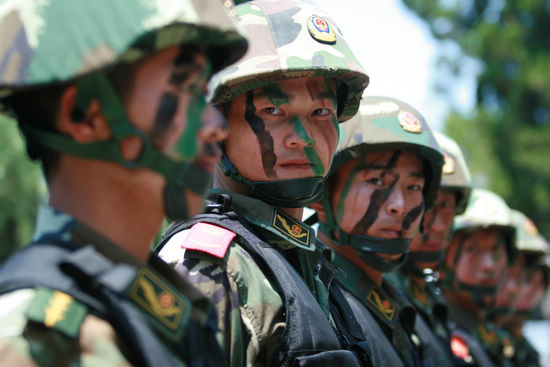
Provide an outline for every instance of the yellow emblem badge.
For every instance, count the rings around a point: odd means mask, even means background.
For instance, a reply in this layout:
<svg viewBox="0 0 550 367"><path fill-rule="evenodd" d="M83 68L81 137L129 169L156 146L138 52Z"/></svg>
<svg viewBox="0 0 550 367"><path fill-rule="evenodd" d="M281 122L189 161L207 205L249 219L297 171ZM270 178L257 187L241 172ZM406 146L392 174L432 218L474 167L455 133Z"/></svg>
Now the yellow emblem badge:
<svg viewBox="0 0 550 367"><path fill-rule="evenodd" d="M396 310L395 306L387 299L383 299L382 295L375 290L373 287L367 297L368 302L372 305L381 313L384 318L391 322L393 320Z"/></svg>
<svg viewBox="0 0 550 367"><path fill-rule="evenodd" d="M336 42L336 35L334 30L332 26L327 21L320 17L313 14L307 21L307 27L310 34L312 38L322 43L333 44Z"/></svg>
<svg viewBox="0 0 550 367"><path fill-rule="evenodd" d="M422 124L414 114L408 111L400 111L398 114L398 119L401 125L401 126L405 131L413 133L421 133L422 131Z"/></svg>
<svg viewBox="0 0 550 367"><path fill-rule="evenodd" d="M156 328L171 338L177 339L183 334L183 327L187 322L191 308L187 305L191 302L176 291L166 282L153 273L149 268L142 268L129 289L129 297L145 314L152 321Z"/></svg>
<svg viewBox="0 0 550 367"><path fill-rule="evenodd" d="M295 241L297 246L310 250L314 249L313 243L310 243L310 229L292 217L285 213L276 209L273 216L272 226L280 232Z"/></svg>
<svg viewBox="0 0 550 367"><path fill-rule="evenodd" d="M455 162L452 156L451 156L444 152L444 164L442 168L443 175L444 174L452 174L455 170Z"/></svg>

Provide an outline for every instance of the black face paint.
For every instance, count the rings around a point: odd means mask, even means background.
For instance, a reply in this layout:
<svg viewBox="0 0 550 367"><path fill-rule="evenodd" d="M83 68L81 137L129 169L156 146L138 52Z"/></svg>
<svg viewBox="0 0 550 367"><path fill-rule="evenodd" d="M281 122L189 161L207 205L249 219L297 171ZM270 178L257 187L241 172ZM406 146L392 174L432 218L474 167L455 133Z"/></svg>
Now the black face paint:
<svg viewBox="0 0 550 367"><path fill-rule="evenodd" d="M169 128L177 111L179 102L179 97L175 94L167 92L162 95L158 108L156 112L155 121L153 128L153 139L158 138Z"/></svg>
<svg viewBox="0 0 550 367"><path fill-rule="evenodd" d="M420 205L412 209L404 217L402 225L403 229L408 230L413 222L421 215L424 209L424 203L423 201Z"/></svg>
<svg viewBox="0 0 550 367"><path fill-rule="evenodd" d="M260 149L264 171L268 177L276 179L277 175L274 168L277 158L274 152L274 144L272 136L265 128L265 123L256 113L256 108L254 104L253 90L246 93L245 119L251 128L256 136Z"/></svg>
<svg viewBox="0 0 550 367"><path fill-rule="evenodd" d="M383 204L389 197L395 185L400 177L391 171L396 165L400 155L402 154L402 150L397 150L392 156L381 175L382 179L384 179L391 174L392 177L389 186L386 190L375 190L371 196L369 206L365 214L355 226L352 233L365 234L378 217L379 210Z"/></svg>

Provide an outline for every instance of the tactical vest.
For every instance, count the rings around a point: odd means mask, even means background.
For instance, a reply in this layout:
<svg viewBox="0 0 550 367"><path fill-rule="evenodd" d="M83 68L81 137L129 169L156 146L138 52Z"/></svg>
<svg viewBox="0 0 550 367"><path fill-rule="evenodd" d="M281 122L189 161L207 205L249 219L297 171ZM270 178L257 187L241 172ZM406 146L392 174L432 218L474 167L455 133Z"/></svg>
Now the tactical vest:
<svg viewBox="0 0 550 367"><path fill-rule="evenodd" d="M248 227L248 223L234 212L219 214L210 213L199 215L189 222L172 224L163 235L163 240L157 249L158 252L173 234L190 228L197 223L209 223L229 230L235 233L243 240L238 242L243 245L269 279L274 280L284 301L286 326L282 336L281 345L274 366L299 366L310 367L333 366L371 366L370 358L366 343L349 307L337 285L330 288L330 310L337 327L335 331L312 293L302 278L279 251L261 239Z"/></svg>
<svg viewBox="0 0 550 367"><path fill-rule="evenodd" d="M215 324L214 320L206 327L193 318L189 319L185 334L170 342L163 341L156 333L144 314L124 293L137 277L138 269L123 263L115 264L91 246L77 247L69 243L53 240L48 243L32 244L10 258L0 269L0 294L27 288L45 287L68 294L87 307L92 313L109 322L131 352L127 357L132 365L141 366L180 366L184 360L189 366L217 367L226 365L220 349L215 347L215 330L209 326ZM195 291L187 301L186 307L191 308L191 301L198 300L199 293ZM172 345L172 353L167 349L166 344ZM155 257L154 261L162 261Z"/></svg>

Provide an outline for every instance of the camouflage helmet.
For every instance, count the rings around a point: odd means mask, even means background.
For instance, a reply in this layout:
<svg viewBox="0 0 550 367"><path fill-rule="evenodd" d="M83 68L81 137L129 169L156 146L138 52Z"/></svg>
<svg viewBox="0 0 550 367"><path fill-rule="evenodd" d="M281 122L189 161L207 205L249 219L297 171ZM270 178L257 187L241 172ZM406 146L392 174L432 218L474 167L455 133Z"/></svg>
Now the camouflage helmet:
<svg viewBox="0 0 550 367"><path fill-rule="evenodd" d="M188 0L174 1L152 0L97 0L93 1L75 0L22 0L18 1L4 1L0 7L0 91L0 97L5 97L24 88L66 81L110 67L118 63L133 62L149 53L169 46L192 43L203 45L215 71L235 61L246 52L247 42L218 0Z"/></svg>
<svg viewBox="0 0 550 367"><path fill-rule="evenodd" d="M346 121L356 114L363 91L368 84L369 79L334 22L328 15L308 4L291 0L258 0L241 4L235 7L240 23L249 35L250 45L248 52L241 60L216 75L210 84L211 100L215 104L227 102L243 93L279 80L317 76L327 77L341 82L338 92L339 99L338 112L339 121Z"/></svg>
<svg viewBox="0 0 550 367"><path fill-rule="evenodd" d="M550 247L542 235L539 233L537 228L533 222L525 214L513 209L511 211L512 221L516 227L516 244L518 251L529 252L535 254L546 255L550 255Z"/></svg>
<svg viewBox="0 0 550 367"><path fill-rule="evenodd" d="M443 154L437 142L431 129L421 114L411 106L397 99L386 97L369 97L361 102L359 112L352 120L340 125L340 139L331 170L334 171L348 161L356 157L368 154L370 152L405 148L419 154L427 165L425 172L424 200L426 210L433 206L437 197L441 179L441 170L443 163Z"/></svg>
<svg viewBox="0 0 550 367"><path fill-rule="evenodd" d="M472 182L470 173L461 150L457 143L449 137L434 130L434 134L439 145L442 149L444 154L444 164L442 168L442 174L441 187L452 191L458 193L455 207L455 214L461 214L465 211L472 188Z"/></svg>
<svg viewBox="0 0 550 367"><path fill-rule="evenodd" d="M477 188L473 188L466 210L463 214L455 217L454 222L454 234L463 231L473 231L479 229L485 229L494 228L502 230L506 237L506 245L510 261L516 255L517 251L515 242L516 228L512 220L512 215L511 210L503 199L497 194L485 189Z"/></svg>

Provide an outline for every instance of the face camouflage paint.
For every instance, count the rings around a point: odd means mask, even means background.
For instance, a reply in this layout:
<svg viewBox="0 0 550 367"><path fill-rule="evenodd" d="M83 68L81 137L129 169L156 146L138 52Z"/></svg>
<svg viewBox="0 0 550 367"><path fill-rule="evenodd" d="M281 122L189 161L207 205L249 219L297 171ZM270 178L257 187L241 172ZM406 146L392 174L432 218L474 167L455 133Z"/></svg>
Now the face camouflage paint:
<svg viewBox="0 0 550 367"><path fill-rule="evenodd" d="M355 226L352 233L367 233L368 230L378 217L379 211L382 206L390 196L396 183L398 182L400 176L391 171L395 168L395 167L402 152L401 150L396 150L388 162L381 174L382 180L388 180L389 184L387 189L383 191L381 190L375 190L371 196L369 206L364 216ZM389 176L389 180L385 176Z"/></svg>
<svg viewBox="0 0 550 367"><path fill-rule="evenodd" d="M314 148L315 144L315 140L310 137L304 127L300 118L296 114L288 121L292 124L297 135L306 145L304 148L304 151L308 160L312 163L312 167L313 173L317 176L321 176L325 173L325 169L321 160Z"/></svg>
<svg viewBox="0 0 550 367"><path fill-rule="evenodd" d="M248 91L246 94L245 119L255 134L260 148L263 168L267 176L271 178L276 178L277 176L274 168L277 158L274 152L274 145L273 138L270 133L266 130L264 121L256 113L256 108L254 104L254 98L253 91Z"/></svg>
<svg viewBox="0 0 550 367"><path fill-rule="evenodd" d="M282 90L278 84L270 84L262 88L263 92L268 98L270 102L275 106L278 107L284 104L290 104L290 96Z"/></svg>
<svg viewBox="0 0 550 367"><path fill-rule="evenodd" d="M411 210L405 217L402 224L403 229L408 230L410 227L412 222L413 222L423 213L424 207L424 203L423 201L420 205L412 209Z"/></svg>

